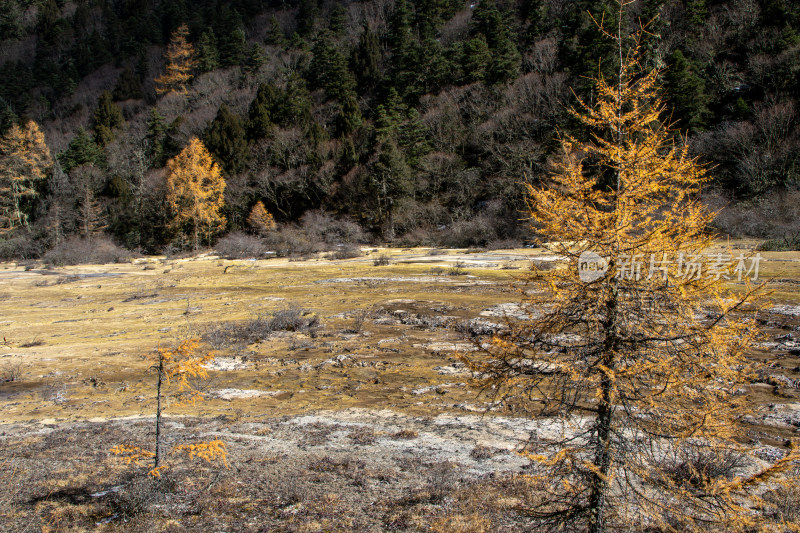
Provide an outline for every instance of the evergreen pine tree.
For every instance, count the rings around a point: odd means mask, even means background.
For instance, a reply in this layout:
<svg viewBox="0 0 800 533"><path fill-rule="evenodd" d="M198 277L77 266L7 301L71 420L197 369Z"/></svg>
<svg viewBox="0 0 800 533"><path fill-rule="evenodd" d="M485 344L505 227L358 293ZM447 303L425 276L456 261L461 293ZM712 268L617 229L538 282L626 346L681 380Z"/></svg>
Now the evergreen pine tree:
<svg viewBox="0 0 800 533"><path fill-rule="evenodd" d="M708 14L706 0L687 0L685 3L688 16L691 24L696 26L700 26L704 24Z"/></svg>
<svg viewBox="0 0 800 533"><path fill-rule="evenodd" d="M119 127L125 122L121 110L113 101L112 94L108 91L103 91L100 96L93 116L95 136L95 140L99 146L103 147L114 139L114 135L113 130Z"/></svg>
<svg viewBox="0 0 800 533"><path fill-rule="evenodd" d="M346 173L356 165L359 163L359 154L351 137L345 137L340 146L338 153L338 166L342 171L342 173Z"/></svg>
<svg viewBox="0 0 800 533"><path fill-rule="evenodd" d="M266 61L262 45L253 42L249 47L246 59L244 63L244 70L251 73L257 71Z"/></svg>
<svg viewBox="0 0 800 533"><path fill-rule="evenodd" d="M357 130L363 124L363 118L358 103L354 94L349 94L341 104L339 113L335 119L336 129L337 136L345 136Z"/></svg>
<svg viewBox="0 0 800 533"><path fill-rule="evenodd" d="M215 35L213 29L209 28L201 34L197 44L198 68L200 72L210 72L220 66L220 57L217 45L217 40Z"/></svg>
<svg viewBox="0 0 800 533"><path fill-rule="evenodd" d="M70 173L73 168L82 165L90 165L101 168L105 166L105 154L102 149L89 134L85 129L80 128L75 136L70 142L66 150L57 155L65 173Z"/></svg>
<svg viewBox="0 0 800 533"><path fill-rule="evenodd" d="M391 88L385 102L378 106L375 124L377 135L377 140L384 146L391 144L400 149L405 156L406 165L416 166L424 155L430 152L431 148L426 139L426 131L416 110L405 105L395 90Z"/></svg>
<svg viewBox="0 0 800 533"><path fill-rule="evenodd" d="M248 139L252 141L258 140L270 136L275 128L275 124L273 119L273 115L281 97L280 91L272 84L262 83L257 90L256 96L250 105L248 113L247 132Z"/></svg>
<svg viewBox="0 0 800 533"><path fill-rule="evenodd" d="M398 144L405 154L409 165L416 167L421 159L431 151L431 147L427 140L427 132L416 109L411 108L408 112L406 118L400 126L398 133Z"/></svg>
<svg viewBox="0 0 800 533"><path fill-rule="evenodd" d="M445 56L443 47L440 42L432 37L424 39L419 48L418 65L418 71L420 91L422 94L435 93L451 78L452 70L451 64Z"/></svg>
<svg viewBox="0 0 800 533"><path fill-rule="evenodd" d="M355 81L354 77L347 67L346 59L335 44L330 32L325 32L316 43L313 50L313 57L309 69L313 76L313 82L316 87L324 89L328 98L343 101L355 91Z"/></svg>
<svg viewBox="0 0 800 533"><path fill-rule="evenodd" d="M24 26L22 22L22 11L20 7L20 2L13 0L0 0L0 41L5 40L12 40L21 39L24 35Z"/></svg>
<svg viewBox="0 0 800 533"><path fill-rule="evenodd" d="M495 49L500 41L508 38L508 29L503 16L496 4L494 0L481 0L475 8L472 17L470 24L470 32L474 37L481 33L485 38L490 49Z"/></svg>
<svg viewBox="0 0 800 533"><path fill-rule="evenodd" d="M412 195L414 190L413 183L413 174L406 161L405 157L394 142L390 140L380 145L378 159L371 170L371 185L377 202L375 216L375 222L381 230L385 239L393 240L395 236L395 229L393 219L393 213L395 204L398 199Z"/></svg>
<svg viewBox="0 0 800 533"><path fill-rule="evenodd" d="M528 24L527 35L532 36L538 36L546 33L546 20L547 8L546 3L542 0L523 0L520 5L520 12L521 18Z"/></svg>
<svg viewBox="0 0 800 533"><path fill-rule="evenodd" d="M505 84L517 78L519 74L520 70L521 57L516 46L511 39L507 38L499 41L496 47L493 51L492 58L486 78L486 81L492 84Z"/></svg>
<svg viewBox="0 0 800 533"><path fill-rule="evenodd" d="M223 66L235 66L244 64L248 56L248 49L246 35L242 28L236 28L221 40L219 44L220 61Z"/></svg>
<svg viewBox="0 0 800 533"><path fill-rule="evenodd" d="M332 9L329 18L329 29L332 34L337 37L343 36L346 28L348 13L346 8L341 4L337 3Z"/></svg>
<svg viewBox="0 0 800 533"><path fill-rule="evenodd" d="M111 62L114 58L107 46L104 36L98 31L93 30L87 42L87 47L91 58L88 65L89 69L84 72L80 73L85 75L107 63Z"/></svg>
<svg viewBox="0 0 800 533"><path fill-rule="evenodd" d="M45 38L45 40L50 40L52 31L61 17L61 12L56 0L45 0L39 7L37 14L37 32Z"/></svg>
<svg viewBox="0 0 800 533"><path fill-rule="evenodd" d="M751 110L744 98L740 96L734 105L734 114L737 119L742 120L747 120L751 114Z"/></svg>
<svg viewBox="0 0 800 533"><path fill-rule="evenodd" d="M87 238L97 234L107 226L107 217L98 198L98 192L103 186L103 175L97 167L89 164L76 167L70 173L70 181L76 197L76 210L78 225L82 237Z"/></svg>
<svg viewBox="0 0 800 533"><path fill-rule="evenodd" d="M463 48L461 61L463 73L463 80L466 84L484 80L488 69L492 59L491 52L483 34L480 34L465 43Z"/></svg>
<svg viewBox="0 0 800 533"><path fill-rule="evenodd" d="M392 50L395 54L409 47L413 38L412 26L411 26L413 14L407 0L397 0L389 22L388 42Z"/></svg>
<svg viewBox="0 0 800 533"><path fill-rule="evenodd" d="M696 72L691 63L680 50L675 50L670 58L670 67L666 72L664 77L669 98L669 102L674 109L673 113L679 127L693 133L703 129L706 123L706 118L709 112L707 107L708 97L705 92L705 84L703 80Z"/></svg>
<svg viewBox="0 0 800 533"><path fill-rule="evenodd" d="M140 77L130 68L126 67L121 74L112 93L114 101L121 101L131 99L140 99L144 98L144 92Z"/></svg>
<svg viewBox="0 0 800 533"><path fill-rule="evenodd" d="M161 36L162 41L170 38L173 29L185 23L189 18L189 10L186 4L186 0L171 0L171 1L163 3L159 14L145 11L142 15L147 16L152 16L160 22Z"/></svg>
<svg viewBox="0 0 800 533"><path fill-rule="evenodd" d="M289 39L289 43L288 47L291 48L296 49L302 52L310 52L310 48L309 44L298 32L294 32Z"/></svg>
<svg viewBox="0 0 800 533"><path fill-rule="evenodd" d="M416 15L414 23L418 28L419 36L421 40L435 38L437 30L444 22L452 17L458 10L463 9L463 3L449 0L416 0L414 3L416 10Z"/></svg>
<svg viewBox="0 0 800 533"><path fill-rule="evenodd" d="M285 96L276 107L275 112L275 119L280 126L287 127L295 126L305 128L310 124L312 113L312 100L305 81L297 72L292 72L288 78L285 92Z"/></svg>
<svg viewBox="0 0 800 533"><path fill-rule="evenodd" d="M163 142L164 156L167 160L180 152L185 141L185 135L182 131L181 128L185 121L185 118L180 114L167 125Z"/></svg>
<svg viewBox="0 0 800 533"><path fill-rule="evenodd" d="M413 102L424 92L424 85L418 70L421 52L419 44L416 39L411 25L413 16L411 8L406 0L398 0L389 22L389 30L388 41L392 50L390 75L392 86L397 89L406 101Z"/></svg>
<svg viewBox="0 0 800 533"><path fill-rule="evenodd" d="M364 90L371 90L380 82L381 76L380 68L381 54L380 45L377 34L373 31L365 24L364 29L359 38L358 44L353 50L351 58L351 62L352 70L355 74L359 89Z"/></svg>
<svg viewBox="0 0 800 533"><path fill-rule="evenodd" d="M317 16L319 13L318 4L317 0L300 0L299 9L296 17L297 27L297 33L302 37L308 37L313 35Z"/></svg>
<svg viewBox="0 0 800 533"><path fill-rule="evenodd" d="M165 164L166 158L164 143L167 131L167 127L165 123L165 119L154 107L147 122L147 128L145 137L146 143L146 147L145 152L154 167L159 168Z"/></svg>
<svg viewBox="0 0 800 533"><path fill-rule="evenodd" d="M402 101L396 89L391 87L384 102L377 107L377 116L375 122L375 126L379 142L386 142L390 140L396 142L398 138L401 125L405 117L408 108Z"/></svg>
<svg viewBox="0 0 800 533"><path fill-rule="evenodd" d="M19 120L11 105L6 102L3 98L0 98L0 135L3 135Z"/></svg>
<svg viewBox="0 0 800 533"><path fill-rule="evenodd" d="M513 38L509 17L499 9L493 0L481 0L473 14L470 31L475 36L483 35L491 54L491 60L485 72L484 79L490 84L505 84L518 76L521 58ZM471 70L470 79L475 79L474 74L480 74L480 69ZM474 51L481 54L480 43L474 43ZM476 59L480 59L479 54Z"/></svg>
<svg viewBox="0 0 800 533"><path fill-rule="evenodd" d="M284 47L286 44L286 38L278 20L273 14L269 20L269 27L266 38L266 43L278 47Z"/></svg>
<svg viewBox="0 0 800 533"><path fill-rule="evenodd" d="M239 11L231 6L234 4L228 2L218 2L217 12L213 24L214 33L217 39L217 47L219 52L220 62L221 66L233 66L241 64L246 55L247 49L246 36L243 31L244 25L244 21Z"/></svg>
<svg viewBox="0 0 800 533"><path fill-rule="evenodd" d="M43 226L47 233L49 241L54 245L60 244L66 235L71 233L73 223L75 219L73 211L75 195L68 176L63 170L57 158L54 162L53 171L47 181L45 202L47 209Z"/></svg>
<svg viewBox="0 0 800 533"><path fill-rule="evenodd" d="M321 143L327 141L330 137L327 131L318 121L314 120L306 127L304 134L305 133L306 138L312 142L314 148L317 149ZM313 166L319 166L321 159L318 152L312 150L308 155L308 162Z"/></svg>
<svg viewBox="0 0 800 533"><path fill-rule="evenodd" d="M204 143L207 148L214 156L228 175L239 173L246 165L249 154L244 128L239 117L231 112L224 103L219 109L216 117L208 126L204 135Z"/></svg>

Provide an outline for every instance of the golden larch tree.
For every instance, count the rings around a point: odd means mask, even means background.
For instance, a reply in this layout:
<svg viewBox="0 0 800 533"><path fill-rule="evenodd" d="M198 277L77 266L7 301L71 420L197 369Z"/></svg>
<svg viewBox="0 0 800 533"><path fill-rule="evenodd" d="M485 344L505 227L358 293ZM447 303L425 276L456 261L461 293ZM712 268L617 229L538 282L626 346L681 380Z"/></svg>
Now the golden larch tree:
<svg viewBox="0 0 800 533"><path fill-rule="evenodd" d="M253 231L259 235L264 235L276 229L276 224L274 218L271 213L268 212L262 201L258 201L251 210L247 218L247 223Z"/></svg>
<svg viewBox="0 0 800 533"><path fill-rule="evenodd" d="M53 160L42 133L35 121L29 121L22 128L15 123L0 139L0 225L5 231L15 227L27 225L28 219L24 209L24 202L39 195L37 188L39 183L46 178L53 165Z"/></svg>
<svg viewBox="0 0 800 533"><path fill-rule="evenodd" d="M196 53L193 46L188 41L188 25L183 24L173 32L165 53L166 65L164 74L155 79L157 94L174 93L187 94L187 86L193 77L192 71L197 67Z"/></svg>
<svg viewBox="0 0 800 533"><path fill-rule="evenodd" d="M533 460L535 474L528 478L539 501L527 509L538 531L709 531L755 531L766 523L766 514L755 512L767 502L749 490L763 482L790 483L784 476L798 456L795 450L773 465L760 464L739 441L738 421L748 405L745 393L749 366L744 354L757 331L754 314L747 309L756 289L750 284L757 258L732 255L730 251L716 248L707 229L715 216L699 202L698 194L708 175L661 121L665 109L657 89L657 71L641 71L637 43L624 52L621 26L611 37L618 42L620 66L617 80L596 79L595 105L580 104L572 114L592 132L587 143L564 135L561 156L554 173L539 186L527 185L528 208L534 231L567 263L567 268L546 271L532 270L522 291L527 319L508 321L508 327L482 342L483 354L461 357L507 407L537 416L544 415L541 439L532 436L526 455Z"/></svg>
<svg viewBox="0 0 800 533"><path fill-rule="evenodd" d="M159 477L168 466L164 461L165 453L163 442L162 417L165 399L165 387L174 384L178 385L178 394L183 396L177 405L194 404L197 400L202 399L202 394L192 385L191 378L204 379L209 378L206 367L215 357L214 352L198 353L201 345L197 339L188 339L180 342L174 348L158 347L156 363L150 369L157 371L156 392L156 410L155 451L150 451L136 446L121 444L111 448L111 452L119 457L128 464L140 465L152 459L154 464L147 474L153 477ZM190 444L178 444L171 448L172 453L185 454L192 458L196 457L208 462L219 461L227 466L227 450L224 442L218 439Z"/></svg>
<svg viewBox="0 0 800 533"><path fill-rule="evenodd" d="M187 146L167 163L167 200L174 213L173 225L180 233L192 235L194 250L199 247L201 233L205 236L207 243L224 225L227 219L220 213L224 203L225 182L221 170L201 141L193 137Z"/></svg>

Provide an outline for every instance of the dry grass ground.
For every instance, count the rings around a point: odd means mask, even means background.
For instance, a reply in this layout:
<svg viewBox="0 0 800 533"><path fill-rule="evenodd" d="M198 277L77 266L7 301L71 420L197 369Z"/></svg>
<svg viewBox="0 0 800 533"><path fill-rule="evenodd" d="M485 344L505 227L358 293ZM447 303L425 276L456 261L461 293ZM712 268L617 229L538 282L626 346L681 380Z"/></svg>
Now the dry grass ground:
<svg viewBox="0 0 800 533"><path fill-rule="evenodd" d="M511 285L531 263L553 265L545 249L483 252L380 249L352 259L230 261L207 256L187 259L146 258L127 264L46 269L43 265L0 264L0 335L12 344L0 348L1 468L0 531L418 531L523 531L525 518L517 510L536 497L517 477L527 466L512 450L527 437L530 422L500 412L480 417L490 399L478 396L453 354L471 348L467 332L500 323L520 297ZM216 435L228 444L231 468L223 471L179 462L157 485L113 460L108 449L121 442L151 447L155 375L147 371L154 348L191 336L203 337L219 351L209 380L197 384L207 398L196 406L168 409L168 438L175 443ZM762 315L767 336L751 355L769 364L750 392L754 407L750 437L765 444L765 455L800 430L800 253L762 252L761 277L773 280L773 308Z"/></svg>

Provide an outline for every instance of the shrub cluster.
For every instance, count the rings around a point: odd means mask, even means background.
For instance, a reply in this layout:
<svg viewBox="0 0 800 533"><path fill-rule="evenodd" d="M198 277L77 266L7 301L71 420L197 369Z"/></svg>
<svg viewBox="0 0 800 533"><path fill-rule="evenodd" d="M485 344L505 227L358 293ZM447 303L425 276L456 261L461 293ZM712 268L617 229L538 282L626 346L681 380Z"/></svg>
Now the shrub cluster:
<svg viewBox="0 0 800 533"><path fill-rule="evenodd" d="M245 346L265 339L274 333L280 331L291 331L304 332L314 335L316 330L320 325L318 317L307 310L292 306L275 312L271 315L259 315L249 320L221 323L208 328L203 336L203 340L215 349L237 346Z"/></svg>
<svg viewBox="0 0 800 533"><path fill-rule="evenodd" d="M98 237L82 238L74 237L65 241L48 251L42 256L42 260L48 264L59 266L69 265L119 263L130 261L133 256L133 253L117 245L108 236L96 236Z"/></svg>

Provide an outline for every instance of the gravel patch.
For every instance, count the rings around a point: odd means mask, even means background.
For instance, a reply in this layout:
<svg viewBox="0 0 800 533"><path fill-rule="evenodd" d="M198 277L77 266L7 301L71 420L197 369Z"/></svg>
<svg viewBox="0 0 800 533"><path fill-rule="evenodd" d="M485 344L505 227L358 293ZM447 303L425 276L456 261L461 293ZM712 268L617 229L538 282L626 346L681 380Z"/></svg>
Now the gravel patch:
<svg viewBox="0 0 800 533"><path fill-rule="evenodd" d="M247 389L241 389L228 388L224 389L220 389L211 391L208 394L213 397L225 400L230 400L246 398L251 398L265 396L275 396L282 393L284 391L270 391Z"/></svg>

